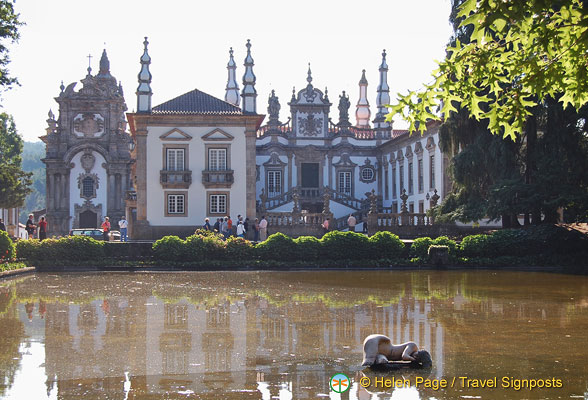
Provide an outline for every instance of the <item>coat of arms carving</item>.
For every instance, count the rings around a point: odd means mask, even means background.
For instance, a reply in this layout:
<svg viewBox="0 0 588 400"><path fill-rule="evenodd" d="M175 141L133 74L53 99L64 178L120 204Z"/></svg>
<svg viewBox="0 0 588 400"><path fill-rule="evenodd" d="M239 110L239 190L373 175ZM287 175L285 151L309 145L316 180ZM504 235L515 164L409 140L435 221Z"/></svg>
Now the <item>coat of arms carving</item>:
<svg viewBox="0 0 588 400"><path fill-rule="evenodd" d="M94 156L92 155L91 151L86 150L84 154L80 158L82 169L83 167L87 174L91 171L94 166L96 160Z"/></svg>
<svg viewBox="0 0 588 400"><path fill-rule="evenodd" d="M298 129L301 134L305 136L317 136L321 133L323 121L322 117L315 117L313 114L309 113L307 118L299 117L298 122L299 127Z"/></svg>
<svg viewBox="0 0 588 400"><path fill-rule="evenodd" d="M94 137L101 135L104 131L104 118L100 114L88 113L78 114L74 119L73 124L74 132L77 136L89 138Z"/></svg>

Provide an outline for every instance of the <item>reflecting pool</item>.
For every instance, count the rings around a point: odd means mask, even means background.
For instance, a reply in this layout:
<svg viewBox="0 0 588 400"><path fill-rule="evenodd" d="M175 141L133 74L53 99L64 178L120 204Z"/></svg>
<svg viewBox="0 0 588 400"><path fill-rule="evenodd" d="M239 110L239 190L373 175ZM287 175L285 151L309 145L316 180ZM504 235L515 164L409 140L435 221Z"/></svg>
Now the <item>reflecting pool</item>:
<svg viewBox="0 0 588 400"><path fill-rule="evenodd" d="M314 399L319 398L342 399L545 399L588 398L588 277L528 272L462 271L328 272L237 272L62 274L41 273L0 281L0 399ZM432 354L434 368L424 371L405 370L384 374L361 370L362 340L371 333L385 333L396 343L413 340ZM349 390L336 394L330 378L339 373L346 375ZM392 387L391 379L410 384Z"/></svg>

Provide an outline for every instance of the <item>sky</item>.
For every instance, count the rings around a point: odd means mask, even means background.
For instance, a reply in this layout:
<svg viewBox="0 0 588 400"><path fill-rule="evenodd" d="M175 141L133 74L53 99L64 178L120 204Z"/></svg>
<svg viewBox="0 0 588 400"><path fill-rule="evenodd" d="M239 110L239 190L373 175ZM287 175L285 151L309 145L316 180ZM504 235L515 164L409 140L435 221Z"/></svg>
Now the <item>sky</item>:
<svg viewBox="0 0 588 400"><path fill-rule="evenodd" d="M224 100L229 48L233 46L239 86L241 90L247 39L251 39L257 94L257 112L267 114L267 98L273 88L281 103L280 120L286 121L293 86L298 91L306 86L308 62L312 68L313 85L322 90L327 87L332 106L331 117L336 123L338 98L343 90L351 96L350 120L354 122L362 68L366 70L369 100L373 119L376 112L376 92L382 50L387 49L389 70L388 77L393 102L397 93L422 88L423 83L429 82L437 60L441 60L451 32L449 22L450 0L366 0L362 1L300 0L295 1L241 0L194 1L182 0L104 0L100 2L83 0L16 0L15 7L25 25L20 29L21 39L10 46L10 72L22 85L0 94L2 110L14 116L17 129L26 141L36 141L45 133L47 114L50 108L57 116L58 106L54 98L59 95L61 80L67 85L84 79L90 58L93 75L97 73L102 50L106 47L112 75L122 82L129 113L136 109L136 90L144 37L148 35L154 106L196 88ZM403 121L395 121L394 128L401 129L407 126Z"/></svg>

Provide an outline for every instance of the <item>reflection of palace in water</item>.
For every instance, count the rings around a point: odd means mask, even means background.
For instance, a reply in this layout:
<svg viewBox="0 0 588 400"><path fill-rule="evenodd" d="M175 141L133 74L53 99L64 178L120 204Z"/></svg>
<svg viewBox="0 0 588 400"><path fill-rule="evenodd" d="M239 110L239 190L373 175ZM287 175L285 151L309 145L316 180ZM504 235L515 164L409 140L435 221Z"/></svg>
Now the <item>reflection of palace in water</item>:
<svg viewBox="0 0 588 400"><path fill-rule="evenodd" d="M573 357L585 344L582 328L588 325L588 282L582 283L573 277L541 279L536 284L539 297L521 287L514 278L509 285L500 275L456 273L435 284L436 273L414 274L396 272L393 278L362 282L361 274L345 276L330 286L321 282L322 276L310 273L308 278L273 275L260 284L255 275L199 276L199 281L186 285L183 276L154 283L148 275L94 277L94 282L86 283L84 277L55 277L40 275L12 287L0 287L0 368L6 387L0 386L0 398L6 388L10 390L24 354L33 342L45 344L34 368L44 367L47 396L52 398L133 399L177 398L230 399L316 398L329 393L329 378L336 373L344 372L356 383L362 357L362 341L370 333L384 333L396 343L412 340L431 352L434 365L428 377L446 377L458 374L482 374L500 367L503 372L522 376L532 369L542 376L553 375L552 363L544 363L544 350L555 333L563 336L568 345L560 351L571 375L565 387L585 387L586 366L582 358ZM341 395L343 399L372 399L366 391L354 390ZM555 285L574 292L573 296L546 289ZM515 354L519 357L505 359L504 354ZM429 393L419 392L421 398L428 398Z"/></svg>
<svg viewBox="0 0 588 400"><path fill-rule="evenodd" d="M48 392L56 385L60 399L73 397L89 392L106 392L108 399L118 392L122 398L125 373L130 377L132 391L145 394L166 392L209 393L211 398L217 398L219 391L228 393L246 390L258 393L253 398L262 398L263 392L274 397L285 388L303 398L313 398L319 393L328 392L328 378L338 371L356 370L362 359L361 345L364 337L374 332L382 332L397 342L415 340L434 354L435 368L441 375L443 367L443 327L427 319L431 305L423 300L407 300L385 307L366 304L350 308L330 308L320 303L289 303L277 306L263 298L255 297L208 306L191 304L185 299L172 304L152 296L131 299L121 298L96 300L84 305L55 303L46 305L45 324L45 364Z"/></svg>

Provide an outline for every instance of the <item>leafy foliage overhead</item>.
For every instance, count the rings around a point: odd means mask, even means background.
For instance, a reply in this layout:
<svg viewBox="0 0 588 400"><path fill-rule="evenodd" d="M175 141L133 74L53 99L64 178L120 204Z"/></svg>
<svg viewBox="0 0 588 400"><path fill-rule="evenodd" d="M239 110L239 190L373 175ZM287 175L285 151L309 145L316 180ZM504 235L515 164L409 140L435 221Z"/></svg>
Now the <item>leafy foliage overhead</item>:
<svg viewBox="0 0 588 400"><path fill-rule="evenodd" d="M569 105L578 110L588 102L588 8L583 0L532 0L510 1L486 0L465 0L461 6L456 18L461 19L460 29L471 29L471 34L466 42L458 40L448 46L446 59L438 63L439 68L433 72L433 81L425 85L423 91L409 91L406 95L398 94L398 104L392 105L389 120L398 113L410 123L410 130L424 132L426 120L440 118L431 111L439 106L441 115L445 119L460 106L466 109L472 117L479 121L486 120L491 133L513 138L522 133L531 108L541 103L548 96L554 98L558 97L564 108Z"/></svg>

